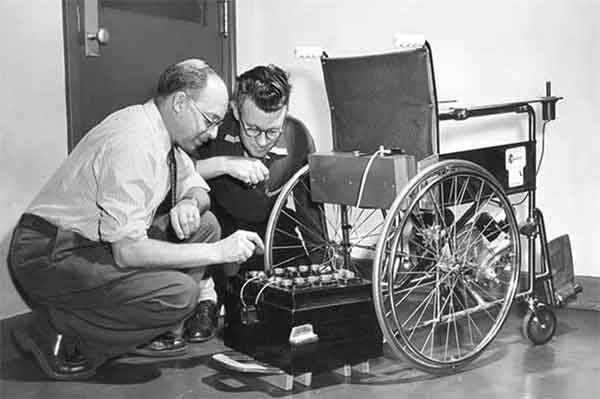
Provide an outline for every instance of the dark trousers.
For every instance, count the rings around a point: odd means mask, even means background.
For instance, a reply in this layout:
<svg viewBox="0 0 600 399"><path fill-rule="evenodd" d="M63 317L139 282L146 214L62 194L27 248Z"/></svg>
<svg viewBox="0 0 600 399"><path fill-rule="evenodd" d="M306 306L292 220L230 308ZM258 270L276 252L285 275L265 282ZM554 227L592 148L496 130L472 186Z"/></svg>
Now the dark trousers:
<svg viewBox="0 0 600 399"><path fill-rule="evenodd" d="M98 365L108 358L127 352L180 325L194 310L198 300L199 290L198 283L186 273L176 269L156 271L144 269L124 269L116 265L110 244L91 241L76 233L61 229L34 215L24 214L13 233L8 260L10 271L18 288L32 308L58 332L74 338L80 343L82 352ZM213 242L220 239L220 226L212 213L205 211L199 231L187 242ZM163 215L155 220L148 233L151 238L169 240L168 215Z"/></svg>

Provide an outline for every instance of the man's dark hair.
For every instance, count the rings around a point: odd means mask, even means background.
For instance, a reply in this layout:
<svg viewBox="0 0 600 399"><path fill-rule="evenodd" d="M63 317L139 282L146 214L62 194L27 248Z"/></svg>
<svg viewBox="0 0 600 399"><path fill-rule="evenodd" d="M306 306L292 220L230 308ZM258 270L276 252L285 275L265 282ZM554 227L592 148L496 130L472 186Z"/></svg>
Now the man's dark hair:
<svg viewBox="0 0 600 399"><path fill-rule="evenodd" d="M272 112L277 111L288 105L291 88L286 72L273 64L266 66L257 66L245 72L237 78L235 97L238 104L240 107L244 100L249 98L256 104L258 108L265 112Z"/></svg>
<svg viewBox="0 0 600 399"><path fill-rule="evenodd" d="M206 85L208 76L216 73L211 67L203 61L196 59L189 59L169 66L160 76L157 88L157 95L162 98L178 91L183 91L203 89Z"/></svg>

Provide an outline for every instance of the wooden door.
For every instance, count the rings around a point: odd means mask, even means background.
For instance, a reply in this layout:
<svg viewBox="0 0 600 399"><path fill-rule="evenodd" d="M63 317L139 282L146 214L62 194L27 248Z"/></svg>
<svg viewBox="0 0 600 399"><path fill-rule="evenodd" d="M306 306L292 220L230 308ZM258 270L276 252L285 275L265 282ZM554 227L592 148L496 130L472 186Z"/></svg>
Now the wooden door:
<svg viewBox="0 0 600 399"><path fill-rule="evenodd" d="M234 26L234 0L63 0L65 47L69 152L85 133L110 113L125 106L141 103L153 96L160 73L169 65L187 58L201 58L210 64L230 86L235 78Z"/></svg>

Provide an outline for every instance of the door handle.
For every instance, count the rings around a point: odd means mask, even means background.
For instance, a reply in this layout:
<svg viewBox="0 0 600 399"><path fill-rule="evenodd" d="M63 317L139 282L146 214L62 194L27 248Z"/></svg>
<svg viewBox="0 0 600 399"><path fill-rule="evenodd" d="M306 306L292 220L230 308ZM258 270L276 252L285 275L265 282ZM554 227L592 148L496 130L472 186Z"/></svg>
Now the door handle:
<svg viewBox="0 0 600 399"><path fill-rule="evenodd" d="M217 4L220 10L220 17L219 15L220 23L220 33L223 38L228 38L229 34L229 0L218 0Z"/></svg>
<svg viewBox="0 0 600 399"><path fill-rule="evenodd" d="M96 33L97 34L87 34L87 39L92 41L95 40L101 45L105 45L108 44L110 37L109 31L105 28L99 28Z"/></svg>
<svg viewBox="0 0 600 399"><path fill-rule="evenodd" d="M98 16L99 15L98 0L84 0L84 27L83 31L84 35L85 51L85 56L94 57L100 56L100 45L104 45L108 44L110 37L109 31L105 28L99 27Z"/></svg>

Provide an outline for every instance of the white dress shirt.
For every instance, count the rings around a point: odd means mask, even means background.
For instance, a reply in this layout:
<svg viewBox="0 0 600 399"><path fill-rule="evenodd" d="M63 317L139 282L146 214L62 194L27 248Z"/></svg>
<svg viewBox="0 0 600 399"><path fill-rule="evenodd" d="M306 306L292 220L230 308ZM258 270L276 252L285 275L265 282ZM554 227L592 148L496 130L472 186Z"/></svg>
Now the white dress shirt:
<svg viewBox="0 0 600 399"><path fill-rule="evenodd" d="M170 187L168 156L172 141L154 101L150 100L144 104L127 107L110 115L87 133L29 206L26 212L35 214L64 229L77 232L90 240L112 242L125 238L139 239L147 237L147 232L157 208L164 199ZM190 188L199 186L209 190L205 181L195 170L193 162L184 151L177 149L176 153L177 173L177 198L181 198Z"/></svg>

